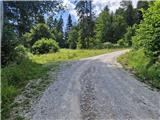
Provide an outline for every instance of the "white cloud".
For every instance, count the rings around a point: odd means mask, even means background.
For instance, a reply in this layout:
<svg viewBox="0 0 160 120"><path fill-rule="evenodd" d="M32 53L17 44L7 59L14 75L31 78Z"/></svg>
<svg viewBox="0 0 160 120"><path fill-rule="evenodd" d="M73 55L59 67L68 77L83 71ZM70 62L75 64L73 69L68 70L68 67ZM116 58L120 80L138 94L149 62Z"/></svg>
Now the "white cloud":
<svg viewBox="0 0 160 120"><path fill-rule="evenodd" d="M108 5L109 9L114 12L116 9L120 7L120 2L123 0L92 0L92 1L94 8L95 15L98 16L99 13L103 10L106 5ZM74 5L75 0L63 0L63 5L66 6L68 12L77 20L78 20L78 18L75 8L75 3ZM136 8L137 1L139 0L132 0L134 8L135 6Z"/></svg>
<svg viewBox="0 0 160 120"><path fill-rule="evenodd" d="M66 8L69 13L77 20L78 20L78 18L75 8L75 4L72 4L74 3L70 1L72 0L63 0L63 4Z"/></svg>
<svg viewBox="0 0 160 120"><path fill-rule="evenodd" d="M106 5L108 5L109 9L114 12L116 12L114 11L120 7L120 2L123 0L91 0L94 2L92 2L95 9L96 16L97 15L103 10ZM139 0L132 0L133 6L136 7L137 1Z"/></svg>

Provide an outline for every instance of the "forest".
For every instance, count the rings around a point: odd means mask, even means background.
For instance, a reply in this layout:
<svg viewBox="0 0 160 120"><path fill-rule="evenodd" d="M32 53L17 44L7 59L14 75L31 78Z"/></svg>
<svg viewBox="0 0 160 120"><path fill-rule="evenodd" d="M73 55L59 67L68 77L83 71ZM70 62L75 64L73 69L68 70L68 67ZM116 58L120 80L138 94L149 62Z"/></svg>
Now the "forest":
<svg viewBox="0 0 160 120"><path fill-rule="evenodd" d="M44 76L51 67L57 67L60 61L71 60L83 58L121 49L132 49L131 51L121 56L118 60L124 67L135 71L136 75L140 77L142 81L156 88L160 89L160 1L138 1L136 9L134 8L131 1L122 1L119 8L114 11L116 12L111 11L107 5L98 16L95 15L92 1L88 0L74 2L76 5L75 9L77 13L78 17L77 23L73 23L72 18L73 16L69 14L66 27L64 29L64 21L62 15L55 17L59 12L67 10L60 1L3 1L3 26L2 31L1 46L2 86L2 110L3 120L9 116L8 112L11 106L13 100L20 92L30 79L35 79ZM50 67L44 67L44 64L54 62Z"/></svg>

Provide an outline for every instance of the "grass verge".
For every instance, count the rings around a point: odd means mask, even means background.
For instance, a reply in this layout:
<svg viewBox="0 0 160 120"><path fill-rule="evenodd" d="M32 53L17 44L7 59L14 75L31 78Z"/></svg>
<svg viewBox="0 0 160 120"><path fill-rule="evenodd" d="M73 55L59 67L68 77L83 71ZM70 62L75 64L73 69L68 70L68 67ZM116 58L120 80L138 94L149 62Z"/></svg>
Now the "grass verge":
<svg viewBox="0 0 160 120"><path fill-rule="evenodd" d="M146 56L145 55L143 50L140 50L136 51L131 51L119 57L118 60L124 67L124 68L128 69L132 71L134 71L135 74L139 77L142 82L144 82L149 85L153 88L158 88L156 89L160 90L160 61L158 61L154 64L151 64L150 60L151 59Z"/></svg>
<svg viewBox="0 0 160 120"><path fill-rule="evenodd" d="M1 78L2 87L1 85L2 95L2 120L5 119L10 116L10 110L12 106L12 102L13 102L15 97L20 94L23 89L29 81L35 79L35 81L39 78L43 77L51 68L58 68L59 64L60 61L75 60L77 60L81 58L89 57L106 53L118 50L120 49L111 49L91 50L77 50L61 49L60 52L47 54L41 55L31 55L29 59L23 61L18 65L14 64L6 67L1 70ZM52 63L53 64L48 64L48 63Z"/></svg>
<svg viewBox="0 0 160 120"><path fill-rule="evenodd" d="M42 55L36 55L32 56L32 60L36 62L36 63L43 64L55 61L64 61L73 60L77 60L82 58L89 57L97 55L104 54L110 52L116 51L117 50L121 50L119 49L108 49L92 50L81 50L83 49L75 50L65 49L61 49L60 52L55 53L51 53Z"/></svg>

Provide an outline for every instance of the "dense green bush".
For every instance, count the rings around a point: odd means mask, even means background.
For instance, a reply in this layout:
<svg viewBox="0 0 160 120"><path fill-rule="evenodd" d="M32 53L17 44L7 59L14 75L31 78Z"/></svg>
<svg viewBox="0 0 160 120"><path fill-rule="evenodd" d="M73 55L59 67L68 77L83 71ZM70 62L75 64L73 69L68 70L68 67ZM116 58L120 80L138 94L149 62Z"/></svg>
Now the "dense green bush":
<svg viewBox="0 0 160 120"><path fill-rule="evenodd" d="M102 44L101 41L100 41L94 37L89 37L89 49L101 49L102 48Z"/></svg>
<svg viewBox="0 0 160 120"><path fill-rule="evenodd" d="M13 28L11 28L7 26L6 25L3 29L2 35L1 48L1 62L2 66L6 66L10 61L14 61L14 49L18 42L17 37L16 39L16 35L12 29Z"/></svg>
<svg viewBox="0 0 160 120"><path fill-rule="evenodd" d="M20 64L23 60L28 58L28 54L27 47L26 49L23 45L19 45L15 47L15 60L17 64Z"/></svg>
<svg viewBox="0 0 160 120"><path fill-rule="evenodd" d="M54 36L51 32L46 24L40 23L38 24L31 29L30 32L27 33L23 35L23 40L24 38L25 44L29 47L30 47L37 41L42 38L48 38L49 40L49 38L53 39L54 37Z"/></svg>
<svg viewBox="0 0 160 120"><path fill-rule="evenodd" d="M126 46L126 43L124 39L121 39L117 41L117 43L118 45L123 47Z"/></svg>
<svg viewBox="0 0 160 120"><path fill-rule="evenodd" d="M43 54L51 52L57 52L59 49L58 43L54 40L52 39L43 38L35 42L33 46L32 47L32 52L36 54Z"/></svg>
<svg viewBox="0 0 160 120"><path fill-rule="evenodd" d="M121 48L123 47L119 46L119 44L113 44L113 48Z"/></svg>
<svg viewBox="0 0 160 120"><path fill-rule="evenodd" d="M136 28L136 34L133 38L133 44L135 49L139 49L143 48L146 55L152 58L153 62L157 61L158 56L160 56L160 1L155 1L151 7L147 9L147 10L143 15L144 20L139 25L137 30Z"/></svg>

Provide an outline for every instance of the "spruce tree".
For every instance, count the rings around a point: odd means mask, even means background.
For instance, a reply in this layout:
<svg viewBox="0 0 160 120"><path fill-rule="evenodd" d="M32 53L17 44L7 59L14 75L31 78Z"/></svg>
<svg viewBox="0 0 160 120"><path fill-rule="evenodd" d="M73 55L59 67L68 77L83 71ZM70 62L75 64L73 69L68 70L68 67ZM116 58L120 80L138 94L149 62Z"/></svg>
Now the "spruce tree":
<svg viewBox="0 0 160 120"><path fill-rule="evenodd" d="M72 26L72 19L70 14L69 13L67 24L66 28L66 32L69 32L71 30Z"/></svg>
<svg viewBox="0 0 160 120"><path fill-rule="evenodd" d="M94 25L93 18L94 15L92 9L92 1L88 0L84 0L86 1L81 1L77 2L76 6L76 10L79 17L79 31L78 46L80 48L89 48L90 44L89 42L90 37L92 37L94 33L93 32Z"/></svg>
<svg viewBox="0 0 160 120"><path fill-rule="evenodd" d="M141 9L146 10L148 9L149 5L150 4L146 1L138 1L137 6L136 19L136 23L140 24L138 23L142 22L140 21L143 20L143 17Z"/></svg>

